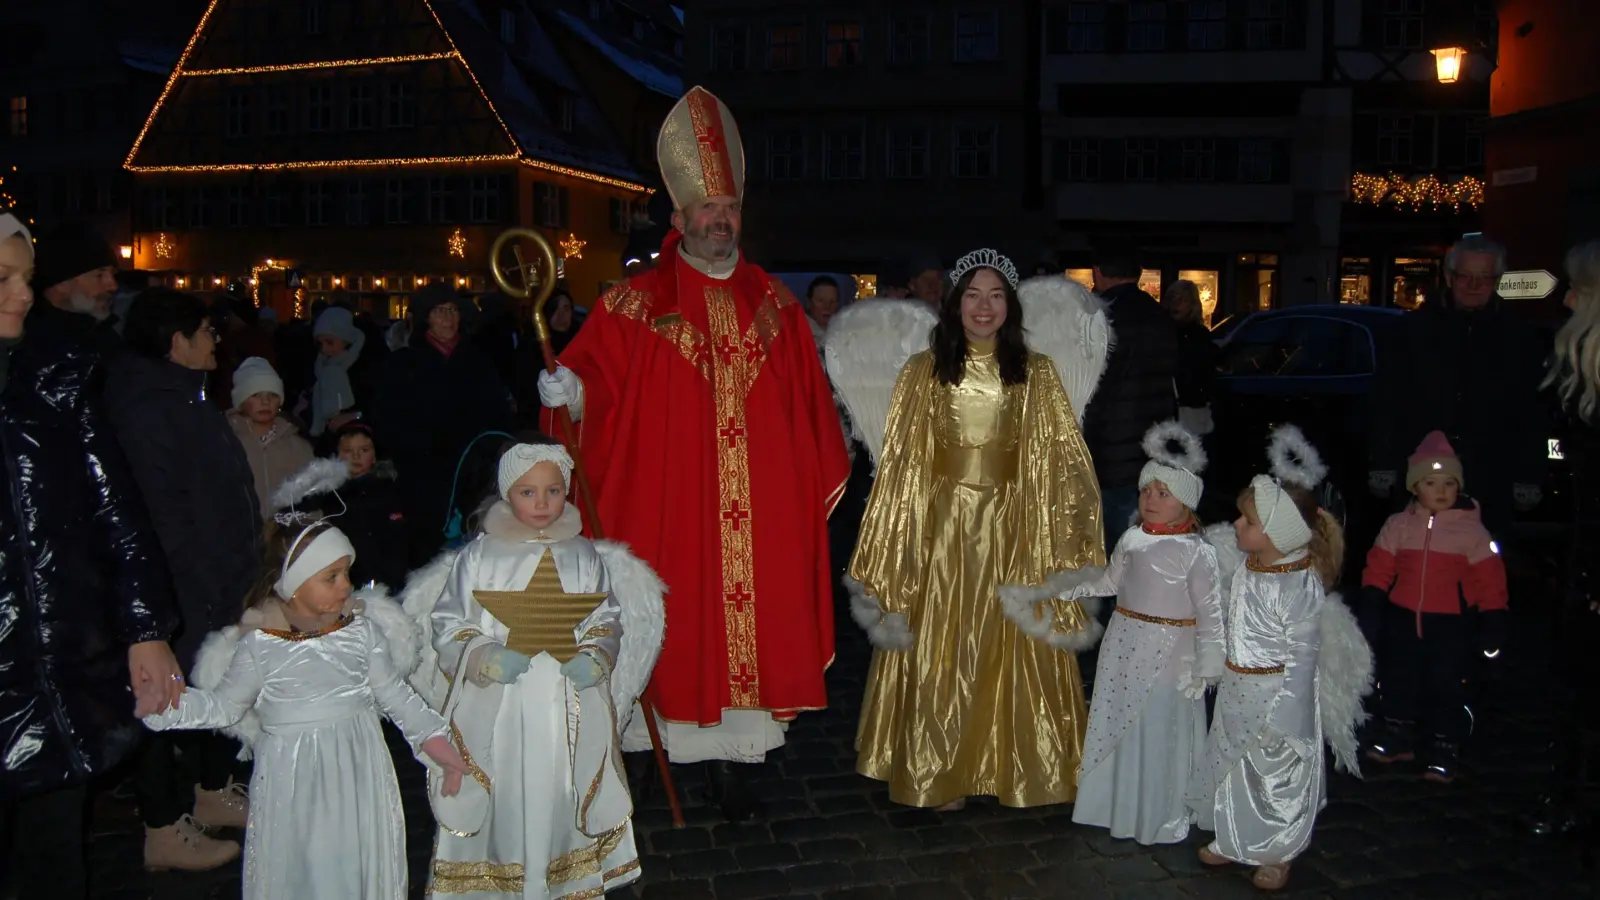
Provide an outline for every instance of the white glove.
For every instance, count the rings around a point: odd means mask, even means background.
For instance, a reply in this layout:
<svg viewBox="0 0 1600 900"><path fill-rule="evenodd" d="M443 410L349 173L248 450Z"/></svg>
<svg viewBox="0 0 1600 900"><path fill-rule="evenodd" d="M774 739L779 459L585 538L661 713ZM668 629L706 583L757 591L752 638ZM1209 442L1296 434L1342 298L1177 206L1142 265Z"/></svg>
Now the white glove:
<svg viewBox="0 0 1600 900"><path fill-rule="evenodd" d="M529 656L500 645L494 645L486 648L482 656L478 671L479 680L510 685L529 669L531 661Z"/></svg>
<svg viewBox="0 0 1600 900"><path fill-rule="evenodd" d="M1368 477L1368 486L1371 494L1380 499L1389 497L1397 481L1397 473L1393 471L1370 471Z"/></svg>
<svg viewBox="0 0 1600 900"><path fill-rule="evenodd" d="M561 674L573 683L575 689L580 691L596 686L606 674L604 668L591 654L580 652L572 659L560 667Z"/></svg>
<svg viewBox="0 0 1600 900"><path fill-rule="evenodd" d="M580 379L570 369L559 365L555 373L545 371L540 373L537 381L538 391L543 405L553 409L566 406L575 421L581 418L583 398L583 388Z"/></svg>
<svg viewBox="0 0 1600 900"><path fill-rule="evenodd" d="M1514 485L1514 504L1517 511L1526 512L1537 507L1542 500L1542 489L1537 485L1519 483Z"/></svg>

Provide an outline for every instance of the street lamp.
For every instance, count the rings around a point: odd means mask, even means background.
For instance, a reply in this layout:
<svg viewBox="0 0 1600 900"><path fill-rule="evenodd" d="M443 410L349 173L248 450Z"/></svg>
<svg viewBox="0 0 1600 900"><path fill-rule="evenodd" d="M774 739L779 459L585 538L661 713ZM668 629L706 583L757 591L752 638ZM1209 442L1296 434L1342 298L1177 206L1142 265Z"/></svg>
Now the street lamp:
<svg viewBox="0 0 1600 900"><path fill-rule="evenodd" d="M1459 80L1467 53L1464 48L1455 46L1435 49L1431 51L1436 61L1437 80L1442 84L1452 84Z"/></svg>
<svg viewBox="0 0 1600 900"><path fill-rule="evenodd" d="M132 259L134 252L134 248L130 245L119 245L119 254L122 259L127 260Z"/></svg>

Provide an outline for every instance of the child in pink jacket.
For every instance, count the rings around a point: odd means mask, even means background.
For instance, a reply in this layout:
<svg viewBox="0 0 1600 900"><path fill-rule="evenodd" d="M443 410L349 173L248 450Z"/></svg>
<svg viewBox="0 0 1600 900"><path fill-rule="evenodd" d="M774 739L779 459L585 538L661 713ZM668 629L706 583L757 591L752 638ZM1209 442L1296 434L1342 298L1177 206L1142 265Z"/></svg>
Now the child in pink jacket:
<svg viewBox="0 0 1600 900"><path fill-rule="evenodd" d="M1378 705L1383 720L1365 756L1379 763L1414 760L1417 729L1432 737L1424 753L1424 779L1449 784L1457 774L1460 746L1473 728L1466 685L1477 657L1497 658L1505 631L1507 592L1505 569L1497 547L1482 523L1477 503L1465 494L1462 465L1443 433L1430 432L1409 461L1406 480L1415 500L1386 522L1367 558L1362 589L1382 606L1379 664L1381 679Z"/></svg>

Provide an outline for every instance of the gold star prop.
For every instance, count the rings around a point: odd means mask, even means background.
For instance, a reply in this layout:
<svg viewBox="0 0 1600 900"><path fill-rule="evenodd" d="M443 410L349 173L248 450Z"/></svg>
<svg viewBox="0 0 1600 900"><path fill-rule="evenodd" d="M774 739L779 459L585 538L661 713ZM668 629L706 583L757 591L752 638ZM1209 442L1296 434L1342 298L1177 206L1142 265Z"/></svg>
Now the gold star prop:
<svg viewBox="0 0 1600 900"><path fill-rule="evenodd" d="M509 630L505 645L510 649L531 656L546 652L563 664L569 661L579 652L574 631L608 595L603 593L566 593L563 589L548 549L524 591L474 591L474 598Z"/></svg>

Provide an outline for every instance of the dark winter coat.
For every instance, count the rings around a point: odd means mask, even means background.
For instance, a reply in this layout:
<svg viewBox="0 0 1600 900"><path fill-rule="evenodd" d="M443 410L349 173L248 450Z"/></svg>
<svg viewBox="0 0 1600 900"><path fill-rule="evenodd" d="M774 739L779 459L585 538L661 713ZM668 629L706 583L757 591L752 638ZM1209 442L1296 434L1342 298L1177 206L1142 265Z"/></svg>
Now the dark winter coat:
<svg viewBox="0 0 1600 900"><path fill-rule="evenodd" d="M1555 610L1554 669L1571 685L1586 694L1592 690L1595 678L1600 675L1600 655L1595 652L1600 643L1600 615L1590 610L1589 604L1600 599L1600 543L1595 537L1600 531L1600 428L1571 414L1565 416L1559 432L1562 451L1571 474L1570 496L1573 518L1570 531L1564 589ZM1593 704L1590 700L1586 721L1594 721Z"/></svg>
<svg viewBox="0 0 1600 900"><path fill-rule="evenodd" d="M442 544L453 479L462 453L477 435L489 430L507 431L513 424L509 393L500 381L489 357L464 336L448 358L422 334L414 334L410 345L390 356L373 423L378 443L395 464L403 507L411 540L413 566L427 562Z"/></svg>
<svg viewBox="0 0 1600 900"><path fill-rule="evenodd" d="M1538 400L1544 355L1536 330L1526 319L1497 300L1481 310L1459 310L1446 297L1405 316L1380 347L1378 382L1370 397L1374 419L1369 435L1370 469L1404 474L1409 456L1431 430L1443 431L1460 457L1470 492L1482 505L1485 527L1498 534L1511 523L1514 483L1542 484L1550 428L1546 406Z"/></svg>
<svg viewBox="0 0 1600 900"><path fill-rule="evenodd" d="M1146 460L1141 441L1151 426L1176 415L1174 387L1178 348L1177 325L1155 300L1132 283L1111 288L1101 295L1106 303L1114 343L1105 372L1085 413L1082 431L1103 489L1135 485Z"/></svg>
<svg viewBox="0 0 1600 900"><path fill-rule="evenodd" d="M152 360L129 353L117 358L109 370L105 409L139 486L171 572L183 624L173 646L180 665L189 668L205 634L238 621L246 597L261 573L261 520L249 460L224 415L207 400L205 372L190 370L166 360Z"/></svg>
<svg viewBox="0 0 1600 900"><path fill-rule="evenodd" d="M102 362L122 352L125 346L122 338L117 329L119 320L114 315L99 321L91 315L60 309L47 302L41 296L34 304L27 315L25 333L37 335L41 338L50 337L95 354Z"/></svg>
<svg viewBox="0 0 1600 900"><path fill-rule="evenodd" d="M177 621L164 560L129 471L97 402L95 357L49 333L31 334L10 352L8 377L0 399L0 447L4 476L0 481L0 806L10 797L77 784L114 766L135 746L141 730L132 717L134 699L129 688L127 645L168 638Z"/></svg>
<svg viewBox="0 0 1600 900"><path fill-rule="evenodd" d="M1198 321L1177 325L1177 362L1176 389L1179 406L1194 408L1206 407L1211 403L1218 356L1218 349L1209 330Z"/></svg>
<svg viewBox="0 0 1600 900"><path fill-rule="evenodd" d="M410 571L407 524L392 462L379 462L367 475L349 481L339 489L337 498L319 497L313 508L325 515L339 514L334 523L346 534L357 554L351 573L351 582L359 587L375 581L398 595Z"/></svg>

